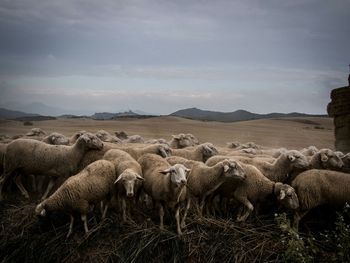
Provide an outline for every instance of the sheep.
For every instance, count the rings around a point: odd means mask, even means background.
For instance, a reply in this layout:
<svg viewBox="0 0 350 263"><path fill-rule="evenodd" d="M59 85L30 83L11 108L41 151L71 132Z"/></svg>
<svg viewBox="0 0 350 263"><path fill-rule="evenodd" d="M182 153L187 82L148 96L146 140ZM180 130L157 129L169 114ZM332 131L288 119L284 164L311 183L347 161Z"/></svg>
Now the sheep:
<svg viewBox="0 0 350 263"><path fill-rule="evenodd" d="M241 144L242 143L238 142L234 141L235 142L228 142L227 144L227 148L235 149L239 147Z"/></svg>
<svg viewBox="0 0 350 263"><path fill-rule="evenodd" d="M44 138L42 141L48 144L55 145L69 145L69 139L65 136L59 133L54 132Z"/></svg>
<svg viewBox="0 0 350 263"><path fill-rule="evenodd" d="M148 144L165 144L169 146L171 145L165 140L166 139L160 138L158 139L151 139L146 141L145 143Z"/></svg>
<svg viewBox="0 0 350 263"><path fill-rule="evenodd" d="M342 169L342 168L344 164L341 158L331 150L329 149L320 149L316 154L311 157L310 164L310 168L315 169L320 169L337 170Z"/></svg>
<svg viewBox="0 0 350 263"><path fill-rule="evenodd" d="M318 206L327 204L334 206L341 206L350 201L350 178L349 174L335 171L315 169L311 169L303 172L293 180L291 185L295 190L299 199L299 209L295 209L293 226L298 230L300 220L312 209Z"/></svg>
<svg viewBox="0 0 350 263"><path fill-rule="evenodd" d="M28 175L32 174L37 175L44 175L50 177L50 181L42 199L45 199L54 185L55 180L59 177L67 177L77 172L78 166L80 162L88 151L92 149L102 150L104 144L97 137L92 134L87 133L79 137L79 138L75 144L71 146L57 145L49 145L39 141L28 139L18 139L8 144L6 151L4 165L4 173L0 185L0 200L3 200L2 192L5 181L13 174L19 171L21 174ZM15 182L24 196L29 199L28 191L26 191L21 182L19 176L15 177Z"/></svg>
<svg viewBox="0 0 350 263"><path fill-rule="evenodd" d="M119 198L122 202L122 213L123 221L126 222L126 198L131 198L135 195L137 200L139 196L141 190L143 178L142 175L142 170L140 164L132 157L124 151L116 149L112 149L107 151L103 157L104 160L110 161L115 165L116 177L117 178L114 183L117 189L117 194Z"/></svg>
<svg viewBox="0 0 350 263"><path fill-rule="evenodd" d="M341 159L343 163L343 166L342 171L348 173L350 173L350 153L348 153L341 158Z"/></svg>
<svg viewBox="0 0 350 263"><path fill-rule="evenodd" d="M204 162L211 157L218 154L218 150L215 148L213 144L209 143L204 143L189 149L172 149L172 155L177 156L183 157L187 159Z"/></svg>
<svg viewBox="0 0 350 263"><path fill-rule="evenodd" d="M239 162L232 160L224 160L211 167L208 166L201 162L195 161L176 160L180 157L171 157L166 159L172 166L178 161L184 165L191 170L187 178L187 186L189 190L189 195L187 199L187 203L182 222L182 227L186 226L185 225L185 221L190 204L192 198L196 197L199 199L200 211L200 216L202 216L206 198L216 190L225 180L230 179L241 181L241 180L245 180L246 176Z"/></svg>
<svg viewBox="0 0 350 263"><path fill-rule="evenodd" d="M176 149L180 149L188 147L197 145L199 143L197 138L191 134L185 134L181 133L177 135L172 135L172 138L170 142L169 143L172 148Z"/></svg>
<svg viewBox="0 0 350 263"><path fill-rule="evenodd" d="M29 132L24 135L29 136L38 136L47 135L45 134L47 133L40 128L32 128Z"/></svg>
<svg viewBox="0 0 350 263"><path fill-rule="evenodd" d="M125 141L125 142L130 143L143 143L146 141L139 135L131 135L133 136L129 136Z"/></svg>
<svg viewBox="0 0 350 263"><path fill-rule="evenodd" d="M70 145L74 144L80 136L88 132L84 130L80 130L82 131L79 131L75 133L70 137L69 142Z"/></svg>
<svg viewBox="0 0 350 263"><path fill-rule="evenodd" d="M115 132L115 136L122 140L124 140L128 138L128 136L124 131L118 132L119 131Z"/></svg>
<svg viewBox="0 0 350 263"><path fill-rule="evenodd" d="M306 156L312 156L316 154L316 153L320 150L316 148L318 147L313 146L309 146L309 147L301 149L300 152Z"/></svg>
<svg viewBox="0 0 350 263"><path fill-rule="evenodd" d="M180 202L184 201L186 197L186 188L185 186L187 182L186 177L190 170L183 165L177 164L172 166L164 159L157 155L151 154L144 154L138 161L142 168L142 172L145 180L144 183L144 190L159 206L160 229L164 229L163 216L164 218L164 206L166 205L175 209L175 216L177 228L177 232L180 236L182 233L180 222Z"/></svg>
<svg viewBox="0 0 350 263"><path fill-rule="evenodd" d="M239 158L236 160L241 160L242 162L256 166L266 177L275 182L286 182L290 173L291 173L296 169L306 169L309 165L307 158L298 151L294 150L290 150L285 153L281 154L273 163L267 162L258 158L246 159ZM214 156L205 163L210 166L228 157L224 156L218 157ZM229 158L235 159L234 156Z"/></svg>
<svg viewBox="0 0 350 263"><path fill-rule="evenodd" d="M259 201L263 201L270 195L274 195L281 204L291 209L297 209L299 205L297 196L293 188L289 185L278 182L274 182L269 179L258 169L255 166L246 164L240 164L246 176L244 180L239 181L235 180L227 180L217 189L216 193L223 197L233 198L245 206L246 210L243 215L242 212L238 213L236 220L239 222L244 222L254 209L254 207Z"/></svg>
<svg viewBox="0 0 350 263"><path fill-rule="evenodd" d="M81 219L84 223L85 234L88 234L87 214L91 205L94 205L104 200L108 200L109 201L112 195L113 188L113 184L116 179L116 174L114 164L106 160L99 160L87 166L84 170L69 178L49 197L36 206L35 211L36 215L43 217L52 212L67 212L70 216L70 223L67 238L72 234L74 220L73 213L77 212L81 215ZM105 217L107 209L106 208L101 218Z"/></svg>
<svg viewBox="0 0 350 263"><path fill-rule="evenodd" d="M113 149L119 149L124 151L128 153L136 160L146 153L152 153L157 154L163 157L163 158L167 157L171 155L171 150L168 145L158 144L150 145L142 147L138 147L124 146L118 145L111 143L104 143L104 147L102 151L98 150L92 150L87 153L82 160L79 165L79 170L83 170L86 166L95 161L103 158L103 156L108 150Z"/></svg>
<svg viewBox="0 0 350 263"><path fill-rule="evenodd" d="M120 143L122 142L121 139L117 138L116 136L112 136L111 134L104 130L100 130L96 132L96 136L101 140L105 142Z"/></svg>

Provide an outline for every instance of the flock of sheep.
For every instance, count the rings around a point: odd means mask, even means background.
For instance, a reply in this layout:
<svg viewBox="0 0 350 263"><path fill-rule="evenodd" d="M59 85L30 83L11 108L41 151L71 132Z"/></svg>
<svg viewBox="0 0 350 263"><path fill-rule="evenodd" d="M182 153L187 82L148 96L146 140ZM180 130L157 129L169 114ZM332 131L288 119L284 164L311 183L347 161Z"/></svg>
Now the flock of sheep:
<svg viewBox="0 0 350 263"><path fill-rule="evenodd" d="M191 134L173 135L172 140L154 139L146 141L139 135L129 136L123 132L116 132L115 137L102 129L95 134L80 130L70 138L55 132L47 136L41 129L35 128L20 138L2 138L0 145L0 201L4 203L4 192L9 190L9 184L13 181L25 198L29 198L29 194L22 181L27 182L26 186L32 191L43 191L41 202L36 206L35 213L39 216L45 216L51 212L68 213L71 218L68 235L72 234L75 213L79 213L84 224L84 230L88 233L87 215L90 210L100 204L103 219L109 208L118 205L122 213L122 219L126 221L130 209L137 205L152 205L159 209L160 229L164 228L163 217L167 207L173 209L179 236L186 225L186 218L192 203L197 202L200 216L214 213L222 209L223 200L234 200L238 205L237 222L245 221L252 212L270 196L286 208L294 211L294 225L297 229L299 221L312 208L325 204L340 206L350 201L350 153L345 154L327 149L318 149L313 146L299 150L275 149L260 146L253 143L229 143L227 148L218 148L210 143L201 143Z"/></svg>

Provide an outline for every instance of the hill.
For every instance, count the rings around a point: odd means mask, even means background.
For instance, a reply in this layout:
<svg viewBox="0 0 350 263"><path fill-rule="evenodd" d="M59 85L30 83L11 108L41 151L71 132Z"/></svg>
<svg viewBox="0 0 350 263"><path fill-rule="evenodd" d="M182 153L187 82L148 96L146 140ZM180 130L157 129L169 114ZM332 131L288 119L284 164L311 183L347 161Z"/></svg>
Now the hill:
<svg viewBox="0 0 350 263"><path fill-rule="evenodd" d="M14 119L26 117L33 117L40 116L39 114L25 113L25 112L10 110L4 108L0 108L0 118L3 119Z"/></svg>
<svg viewBox="0 0 350 263"><path fill-rule="evenodd" d="M243 110L239 110L232 112L222 112L203 110L196 108L189 108L187 109L183 109L170 114L170 116L174 116L192 119L196 120L211 121L228 122L232 122L252 120L263 119L280 118L284 118L289 117L287 118L300 117L327 117L327 115L314 115L294 112L285 114L286 113L278 113L258 114Z"/></svg>

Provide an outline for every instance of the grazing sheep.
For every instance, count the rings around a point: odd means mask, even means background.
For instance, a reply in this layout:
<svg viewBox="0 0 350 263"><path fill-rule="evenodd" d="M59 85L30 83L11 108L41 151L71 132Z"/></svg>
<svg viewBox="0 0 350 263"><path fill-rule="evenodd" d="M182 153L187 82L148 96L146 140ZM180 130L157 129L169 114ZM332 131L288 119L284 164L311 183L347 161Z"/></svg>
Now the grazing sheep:
<svg viewBox="0 0 350 263"><path fill-rule="evenodd" d="M187 214L188 210L190 206L191 199L198 198L199 202L200 210L200 216L202 216L206 198L216 190L226 179L231 179L239 181L244 180L246 176L239 162L232 160L224 160L211 167L208 166L201 162L194 161L190 161L178 160L184 165L191 170L187 178L187 186L189 190L187 199L187 203L182 222L182 227L186 226L185 225L185 221ZM175 158L171 157L166 160L172 165L174 165L179 157Z"/></svg>
<svg viewBox="0 0 350 263"><path fill-rule="evenodd" d="M142 174L142 170L140 165L134 158L124 151L116 149L111 149L106 152L103 158L105 160L111 161L115 166L116 176L117 180L113 183L116 185L117 194L122 203L122 211L123 221L126 222L126 200L136 196L136 200L138 200L140 193L143 179Z"/></svg>
<svg viewBox="0 0 350 263"><path fill-rule="evenodd" d="M310 147L304 148L301 150L299 151L306 156L312 156L316 154L319 150L318 151L317 147L313 146L308 146Z"/></svg>
<svg viewBox="0 0 350 263"><path fill-rule="evenodd" d="M211 157L218 154L218 150L215 148L213 144L209 143L204 143L189 149L173 149L172 151L172 155L177 156L183 157L187 159L204 162Z"/></svg>
<svg viewBox="0 0 350 263"><path fill-rule="evenodd" d="M117 137L122 140L124 140L128 138L128 135L123 131L117 132L119 131L115 132L116 137Z"/></svg>
<svg viewBox="0 0 350 263"><path fill-rule="evenodd" d="M65 136L59 133L54 132L44 138L42 141L48 144L55 145L69 145L69 139Z"/></svg>
<svg viewBox="0 0 350 263"><path fill-rule="evenodd" d="M187 173L191 170L180 164L177 164L171 167L166 160L157 155L151 154L144 154L138 161L141 165L144 178L144 190L159 206L160 225L160 229L164 228L163 220L164 214L164 206L166 205L175 209L175 216L177 227L177 232L180 236L182 233L180 223L180 202L184 201L186 197L186 187L187 179L186 181Z"/></svg>
<svg viewBox="0 0 350 263"><path fill-rule="evenodd" d="M80 136L88 132L84 130L80 130L82 131L79 131L75 133L70 137L69 142L70 145L74 144L78 139Z"/></svg>
<svg viewBox="0 0 350 263"><path fill-rule="evenodd" d="M125 141L125 142L130 143L143 143L146 141L139 135L131 135L133 136L129 136Z"/></svg>
<svg viewBox="0 0 350 263"><path fill-rule="evenodd" d="M241 164L242 169L246 176L245 180L240 181L234 180L227 180L217 189L216 193L223 197L229 198L233 198L244 205L246 211L242 214L242 210L237 216L237 221L240 222L245 221L254 209L254 205L265 200L270 195L274 195L280 203L288 208L297 209L299 205L297 196L294 190L291 186L277 182L272 181L266 177L253 165Z"/></svg>
<svg viewBox="0 0 350 263"><path fill-rule="evenodd" d="M82 221L84 222L84 228L86 233L88 233L87 218L87 214L91 205L94 205L105 200L109 201L112 195L113 189L113 183L116 179L116 174L114 164L106 160L99 160L87 166L84 170L69 178L49 197L36 206L35 213L39 216L45 216L51 212L64 212L69 214L71 219L69 229L67 236L68 238L72 233L74 220L73 213L76 212L80 213ZM104 218L107 210L106 208L101 218Z"/></svg>
<svg viewBox="0 0 350 263"><path fill-rule="evenodd" d="M176 135L172 135L172 138L170 142L169 143L172 148L176 149L180 149L188 147L197 145L199 143L197 138L191 134L184 134L183 133Z"/></svg>
<svg viewBox="0 0 350 263"><path fill-rule="evenodd" d="M312 209L318 206L326 204L334 206L343 206L346 202L350 203L350 178L349 174L345 173L327 170L312 169L303 172L292 181L292 186L298 195L300 207L295 211L293 224L296 229L298 229L299 221Z"/></svg>
<svg viewBox="0 0 350 263"><path fill-rule="evenodd" d="M298 151L294 150L290 150L285 153L281 154L273 163L257 158L238 158L236 159L245 163L253 165L257 167L266 177L275 182L286 182L289 174L293 172L296 169L306 169L309 165L307 158ZM210 167L218 162L228 158L228 156L219 156L217 157L215 156L211 158L205 163ZM235 155L229 158L235 159Z"/></svg>
<svg viewBox="0 0 350 263"><path fill-rule="evenodd" d="M337 170L342 169L343 165L344 165L342 159L330 149L321 149L314 155L312 157L310 161L310 168L315 169L320 169Z"/></svg>
<svg viewBox="0 0 350 263"><path fill-rule="evenodd" d="M116 136L112 136L111 134L104 130L100 130L96 132L96 136L101 140L105 142L120 143L121 143L121 139L117 138Z"/></svg>
<svg viewBox="0 0 350 263"><path fill-rule="evenodd" d="M27 134L26 132L26 136L39 136L46 135L46 132L44 131L40 128L32 128Z"/></svg>
<svg viewBox="0 0 350 263"><path fill-rule="evenodd" d="M77 172L78 165L86 153L91 149L96 149L100 150L103 148L103 144L97 137L92 134L87 133L82 135L73 146L55 145L49 145L39 141L28 139L18 139L8 144L6 151L4 165L4 173L0 185L0 201L3 197L2 192L4 184L9 177L19 172L23 175L41 175L50 176L50 182L42 198L45 199L54 185L54 181L59 177L68 177ZM15 177L15 182L24 196L29 199L28 193L23 186L19 176Z"/></svg>

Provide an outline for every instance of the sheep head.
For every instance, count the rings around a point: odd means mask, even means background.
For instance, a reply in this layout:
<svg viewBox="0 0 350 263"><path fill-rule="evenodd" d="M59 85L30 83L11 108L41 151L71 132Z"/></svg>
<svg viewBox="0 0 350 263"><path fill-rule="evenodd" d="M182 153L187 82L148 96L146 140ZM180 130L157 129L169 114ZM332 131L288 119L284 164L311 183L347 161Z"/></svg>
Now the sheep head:
<svg viewBox="0 0 350 263"><path fill-rule="evenodd" d="M194 144L192 140L186 135L182 133L177 135L172 135L172 139L175 144L174 146L177 148L185 148L190 146L194 146Z"/></svg>
<svg viewBox="0 0 350 263"><path fill-rule="evenodd" d="M205 161L211 157L218 154L218 150L215 148L213 144L209 143L205 143L205 144L200 145L201 150L203 154L204 160Z"/></svg>
<svg viewBox="0 0 350 263"><path fill-rule="evenodd" d="M286 207L293 210L298 209L299 205L299 201L296 193L295 192L294 188L288 185L289 184L285 184L278 182L274 184L274 193L280 203Z"/></svg>
<svg viewBox="0 0 350 263"><path fill-rule="evenodd" d="M122 173L121 173L114 183L115 184L122 184L123 188L124 186L125 192L127 197L133 197L134 195L135 184L140 184L138 183L144 181L144 178L132 170L131 169L127 169Z"/></svg>
<svg viewBox="0 0 350 263"><path fill-rule="evenodd" d="M234 148L232 149L238 148L241 144L238 142L231 142L227 143L228 148Z"/></svg>
<svg viewBox="0 0 350 263"><path fill-rule="evenodd" d="M159 155L160 155L164 158L170 157L172 153L171 149L168 145L164 144L160 144L158 147L158 151Z"/></svg>
<svg viewBox="0 0 350 263"><path fill-rule="evenodd" d="M229 159L222 161L223 169L223 174L225 177L235 179L240 180L242 181L246 179L246 174L243 169L239 162L232 160L227 160Z"/></svg>
<svg viewBox="0 0 350 263"><path fill-rule="evenodd" d="M163 171L160 171L160 173L165 174L169 174L172 184L176 185L177 187L181 187L187 184L187 176L191 169L186 168L184 165L180 164L176 164Z"/></svg>
<svg viewBox="0 0 350 263"><path fill-rule="evenodd" d="M82 135L81 135L78 140L77 143L81 145L82 144L89 149L91 149L102 150L103 146L103 142L96 136L90 133L86 133Z"/></svg>
<svg viewBox="0 0 350 263"><path fill-rule="evenodd" d="M309 167L309 162L306 156L305 156L301 153L300 152L295 150L291 150L286 153L287 158L292 168L304 169Z"/></svg>
<svg viewBox="0 0 350 263"><path fill-rule="evenodd" d="M342 168L344 164L341 158L331 150L329 149L321 149L318 153L320 156L321 163L323 168L332 170L334 169L338 169Z"/></svg>

